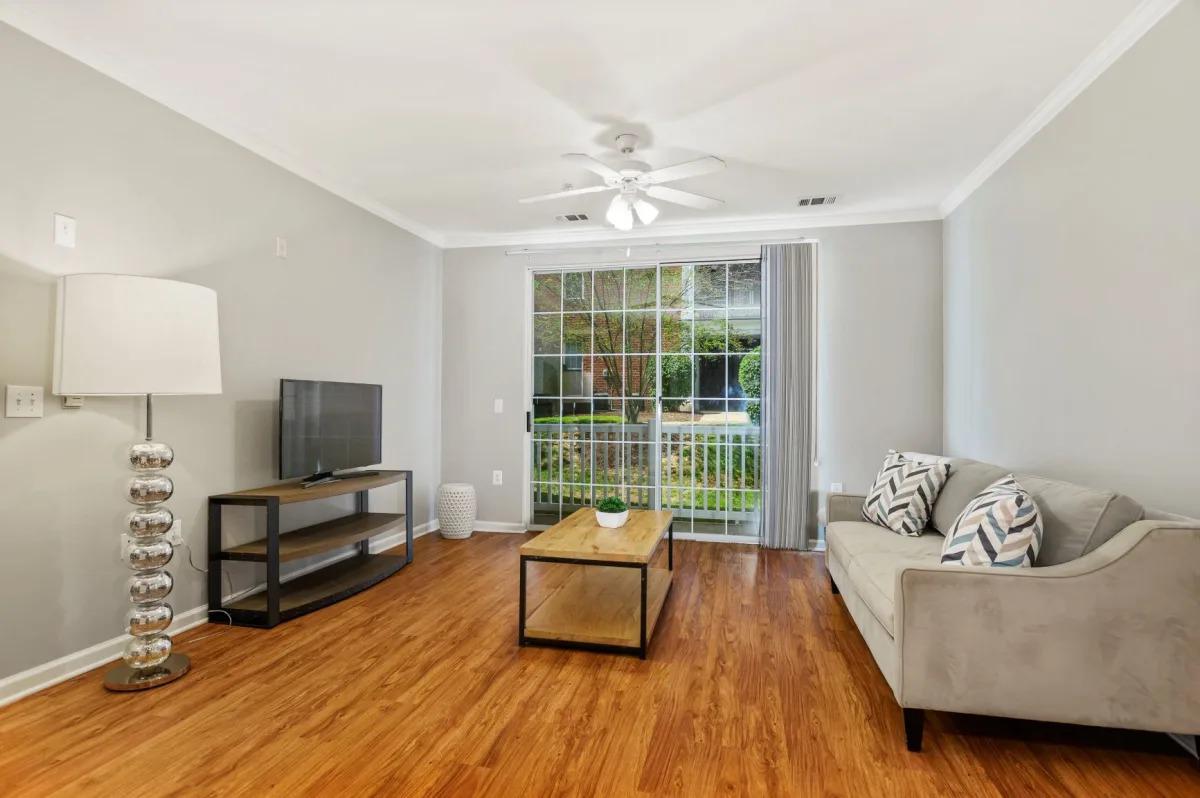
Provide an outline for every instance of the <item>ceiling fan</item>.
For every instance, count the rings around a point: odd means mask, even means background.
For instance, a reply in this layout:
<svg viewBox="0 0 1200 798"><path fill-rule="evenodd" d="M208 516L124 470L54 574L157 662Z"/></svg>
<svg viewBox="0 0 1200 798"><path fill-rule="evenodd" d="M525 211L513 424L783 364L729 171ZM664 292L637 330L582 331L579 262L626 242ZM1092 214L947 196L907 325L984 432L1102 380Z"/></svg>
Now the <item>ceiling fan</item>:
<svg viewBox="0 0 1200 798"><path fill-rule="evenodd" d="M626 231L633 229L634 214L645 225L651 224L659 214L658 208L639 195L644 194L649 197L695 209L707 210L719 207L725 203L721 200L665 186L664 183L719 171L726 166L720 158L710 156L658 169L651 169L647 163L632 159L639 139L635 134L626 133L616 136L617 147L627 159L614 168L586 154L576 153L565 154L563 158L602 177L605 184L580 188L568 188L562 191L520 199L520 203L530 203L611 190L618 191L606 213L606 220L619 230Z"/></svg>

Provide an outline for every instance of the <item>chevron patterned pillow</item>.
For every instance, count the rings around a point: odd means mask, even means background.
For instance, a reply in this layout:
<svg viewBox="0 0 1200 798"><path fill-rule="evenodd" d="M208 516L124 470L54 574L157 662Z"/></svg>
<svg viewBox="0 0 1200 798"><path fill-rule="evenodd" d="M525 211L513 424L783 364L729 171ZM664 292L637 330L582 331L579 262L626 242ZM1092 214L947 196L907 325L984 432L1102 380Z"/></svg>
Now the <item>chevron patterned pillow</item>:
<svg viewBox="0 0 1200 798"><path fill-rule="evenodd" d="M941 565L1004 567L1031 567L1036 560L1042 539L1043 525L1040 512L1033 498L1010 474L994 482L968 503L949 530L943 545Z"/></svg>
<svg viewBox="0 0 1200 798"><path fill-rule="evenodd" d="M862 513L865 520L884 526L902 535L917 536L926 528L934 503L949 474L950 464L938 462L917 462L893 451L888 455L865 500Z"/></svg>

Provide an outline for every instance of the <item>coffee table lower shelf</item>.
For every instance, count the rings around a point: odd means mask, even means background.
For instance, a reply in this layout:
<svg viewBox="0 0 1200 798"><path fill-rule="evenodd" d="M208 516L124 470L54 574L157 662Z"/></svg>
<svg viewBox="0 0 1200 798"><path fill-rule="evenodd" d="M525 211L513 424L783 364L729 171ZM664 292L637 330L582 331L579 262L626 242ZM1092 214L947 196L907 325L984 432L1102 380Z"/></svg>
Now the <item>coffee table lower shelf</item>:
<svg viewBox="0 0 1200 798"><path fill-rule="evenodd" d="M645 655L641 634L641 567L617 567L598 563L586 565L561 566L573 569L563 582L531 610L525 621L522 644L556 645ZM646 603L646 640L648 644L672 584L672 571L664 568L647 568Z"/></svg>

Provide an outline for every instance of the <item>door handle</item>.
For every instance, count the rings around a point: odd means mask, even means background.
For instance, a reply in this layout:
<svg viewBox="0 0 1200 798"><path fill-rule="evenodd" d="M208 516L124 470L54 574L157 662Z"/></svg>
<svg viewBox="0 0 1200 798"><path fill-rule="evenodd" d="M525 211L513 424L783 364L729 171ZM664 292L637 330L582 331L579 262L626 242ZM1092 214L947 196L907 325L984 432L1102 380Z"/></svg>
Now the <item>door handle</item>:
<svg viewBox="0 0 1200 798"><path fill-rule="evenodd" d="M525 414L526 426L526 432L531 434L532 430L532 425L531 412L527 410Z"/></svg>

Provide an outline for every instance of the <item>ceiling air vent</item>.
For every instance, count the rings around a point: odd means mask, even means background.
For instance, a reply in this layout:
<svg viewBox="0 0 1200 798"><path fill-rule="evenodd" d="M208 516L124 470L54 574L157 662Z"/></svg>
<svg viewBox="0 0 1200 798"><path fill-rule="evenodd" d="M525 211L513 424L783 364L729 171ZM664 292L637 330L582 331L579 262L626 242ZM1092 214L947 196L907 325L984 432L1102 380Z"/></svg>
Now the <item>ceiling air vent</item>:
<svg viewBox="0 0 1200 798"><path fill-rule="evenodd" d="M588 221L589 219L588 215L583 213L572 213L555 216L555 220L561 222L581 222Z"/></svg>
<svg viewBox="0 0 1200 798"><path fill-rule="evenodd" d="M832 205L836 200L836 196L820 196L803 198L798 200L798 207L808 207L828 205Z"/></svg>

